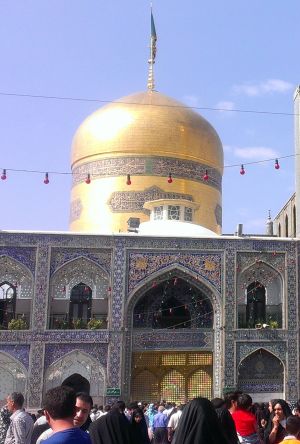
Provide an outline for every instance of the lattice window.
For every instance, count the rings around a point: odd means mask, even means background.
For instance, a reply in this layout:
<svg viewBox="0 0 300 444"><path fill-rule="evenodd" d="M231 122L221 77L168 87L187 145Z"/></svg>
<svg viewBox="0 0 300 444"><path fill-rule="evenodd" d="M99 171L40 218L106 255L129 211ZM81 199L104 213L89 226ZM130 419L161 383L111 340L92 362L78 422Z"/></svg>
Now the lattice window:
<svg viewBox="0 0 300 444"><path fill-rule="evenodd" d="M144 370L133 378L132 385L132 400L141 400L151 402L159 400L159 392L158 388L159 388L158 378L150 372L146 370Z"/></svg>
<svg viewBox="0 0 300 444"><path fill-rule="evenodd" d="M177 206L171 205L169 206L168 207L168 219L171 220L180 220L180 206Z"/></svg>
<svg viewBox="0 0 300 444"><path fill-rule="evenodd" d="M175 370L172 370L164 376L161 382L161 395L163 399L170 402L183 403L185 399L185 379L183 375L179 372Z"/></svg>
<svg viewBox="0 0 300 444"><path fill-rule="evenodd" d="M184 220L190 222L192 222L192 216L193 212L192 208L188 207L185 207L184 210Z"/></svg>
<svg viewBox="0 0 300 444"><path fill-rule="evenodd" d="M191 399L201 396L202 397L211 398L212 394L212 377L205 371L201 369L192 374L189 379L188 382L188 398Z"/></svg>
<svg viewBox="0 0 300 444"><path fill-rule="evenodd" d="M211 366L212 364L212 354L210 353L190 353L188 356L188 365L204 365Z"/></svg>
<svg viewBox="0 0 300 444"><path fill-rule="evenodd" d="M162 359L161 364L163 365L172 366L177 365L184 366L186 363L186 356L185 354L175 353L173 354L170 353L162 355Z"/></svg>
<svg viewBox="0 0 300 444"><path fill-rule="evenodd" d="M161 399L165 399L171 402L183 402L192 399L196 396L204 396L210 398L212 393L213 356L211 352L169 352L166 351L162 352L144 352L140 353L136 352L133 355L131 387L131 400L143 399L148 402L154 402Z"/></svg>
<svg viewBox="0 0 300 444"><path fill-rule="evenodd" d="M162 220L163 218L163 206L157 206L159 207L154 207L154 220Z"/></svg>

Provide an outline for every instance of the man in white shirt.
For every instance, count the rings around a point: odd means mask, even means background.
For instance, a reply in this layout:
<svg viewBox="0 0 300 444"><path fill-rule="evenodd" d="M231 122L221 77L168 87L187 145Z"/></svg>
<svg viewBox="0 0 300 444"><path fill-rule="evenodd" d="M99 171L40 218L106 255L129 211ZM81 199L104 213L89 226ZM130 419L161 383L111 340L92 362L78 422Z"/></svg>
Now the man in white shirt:
<svg viewBox="0 0 300 444"><path fill-rule="evenodd" d="M23 393L13 392L7 398L7 408L12 414L10 418L10 423L9 427L7 431L6 438L4 444L30 444L34 424L31 416L23 410L24 398Z"/></svg>
<svg viewBox="0 0 300 444"><path fill-rule="evenodd" d="M168 425L168 439L170 443L172 440L173 435L178 425L180 418L182 414L183 406L178 404L176 413L172 414L169 420Z"/></svg>

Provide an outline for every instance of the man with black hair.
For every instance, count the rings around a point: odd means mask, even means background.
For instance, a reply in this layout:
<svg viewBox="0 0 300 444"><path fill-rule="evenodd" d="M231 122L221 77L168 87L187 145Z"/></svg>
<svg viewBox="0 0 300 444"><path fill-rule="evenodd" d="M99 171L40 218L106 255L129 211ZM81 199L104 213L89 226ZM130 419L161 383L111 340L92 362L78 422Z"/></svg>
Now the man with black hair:
<svg viewBox="0 0 300 444"><path fill-rule="evenodd" d="M45 440L43 444L66 444L70 443L75 444L91 444L89 435L74 425L74 418L76 415L76 394L74 390L66 386L61 386L49 390L45 396L44 409L46 418L53 432L52 436Z"/></svg>
<svg viewBox="0 0 300 444"><path fill-rule="evenodd" d="M8 411L12 413L10 420L10 424L6 436L4 444L30 444L33 427L33 421L31 416L23 410L24 398L23 393L13 392L7 398L7 407Z"/></svg>
<svg viewBox="0 0 300 444"><path fill-rule="evenodd" d="M76 394L76 400L75 409L76 413L74 419L74 423L75 427L80 427L82 431L87 431L92 421L90 417L90 413L93 406L93 400L91 396L83 392L80 392Z"/></svg>
<svg viewBox="0 0 300 444"><path fill-rule="evenodd" d="M284 439L280 444L300 444L300 417L296 416L291 416L286 419L286 435Z"/></svg>

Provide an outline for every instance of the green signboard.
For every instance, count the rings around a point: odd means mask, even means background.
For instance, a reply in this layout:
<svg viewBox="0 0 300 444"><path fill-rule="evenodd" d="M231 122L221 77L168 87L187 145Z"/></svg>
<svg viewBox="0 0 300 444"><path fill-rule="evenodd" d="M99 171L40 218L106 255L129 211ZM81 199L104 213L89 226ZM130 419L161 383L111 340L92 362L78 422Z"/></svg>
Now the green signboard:
<svg viewBox="0 0 300 444"><path fill-rule="evenodd" d="M106 392L106 396L114 396L119 397L121 394L121 389L118 387L107 387Z"/></svg>

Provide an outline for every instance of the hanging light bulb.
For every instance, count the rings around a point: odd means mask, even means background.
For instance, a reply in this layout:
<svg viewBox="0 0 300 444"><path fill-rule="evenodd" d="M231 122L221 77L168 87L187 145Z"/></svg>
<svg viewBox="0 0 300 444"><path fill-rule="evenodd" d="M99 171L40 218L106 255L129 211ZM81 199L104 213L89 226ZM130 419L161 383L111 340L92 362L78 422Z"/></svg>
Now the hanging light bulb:
<svg viewBox="0 0 300 444"><path fill-rule="evenodd" d="M127 179L126 183L127 185L131 185L131 179L130 174L127 174Z"/></svg>
<svg viewBox="0 0 300 444"><path fill-rule="evenodd" d="M45 173L44 184L49 184L49 177L48 172Z"/></svg>
<svg viewBox="0 0 300 444"><path fill-rule="evenodd" d="M242 175L246 174L245 173L244 165L243 164L241 165L240 174Z"/></svg>
<svg viewBox="0 0 300 444"><path fill-rule="evenodd" d="M167 182L170 183L174 182L173 181L171 172L170 171Z"/></svg>
<svg viewBox="0 0 300 444"><path fill-rule="evenodd" d="M275 165L274 166L276 170L280 169L280 165L279 164L278 159L275 159Z"/></svg>
<svg viewBox="0 0 300 444"><path fill-rule="evenodd" d="M209 177L208 175L208 171L206 168L205 173L203 177L203 180L208 181Z"/></svg>
<svg viewBox="0 0 300 444"><path fill-rule="evenodd" d="M91 182L90 173L88 173L86 178L85 181L86 184L90 184Z"/></svg>
<svg viewBox="0 0 300 444"><path fill-rule="evenodd" d="M1 180L6 180L7 179L6 170L7 169L3 169L1 177Z"/></svg>

